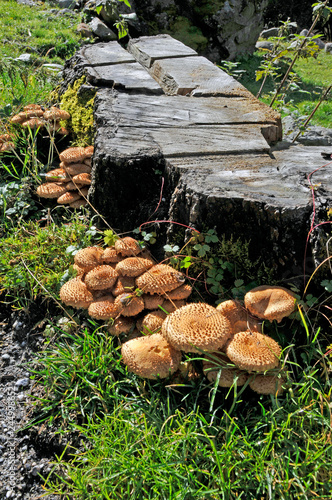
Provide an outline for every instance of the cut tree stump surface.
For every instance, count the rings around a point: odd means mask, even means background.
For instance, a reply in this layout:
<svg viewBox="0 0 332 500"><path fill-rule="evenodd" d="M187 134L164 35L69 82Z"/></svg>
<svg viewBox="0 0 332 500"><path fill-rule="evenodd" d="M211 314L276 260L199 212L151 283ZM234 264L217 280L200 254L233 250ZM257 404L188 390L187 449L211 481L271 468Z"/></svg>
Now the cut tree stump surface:
<svg viewBox="0 0 332 500"><path fill-rule="evenodd" d="M322 168L311 176L312 172L323 165L320 148L286 144L282 142L281 116L258 100L238 82L209 61L168 35L130 40L127 51L116 42L96 44L80 50L76 59L87 77L87 81L98 87L95 105L96 136L90 201L117 231L129 231L150 219L172 220L199 229L216 227L218 234L252 241L253 254L264 257L265 264L273 267L283 276L292 273L300 273L307 236L312 222L314 192L316 221L324 217L332 202L330 167ZM174 234L174 225L166 224L159 228L171 244ZM315 261L319 261L317 238L310 238L310 249ZM309 183L310 178L315 186L314 191Z"/></svg>

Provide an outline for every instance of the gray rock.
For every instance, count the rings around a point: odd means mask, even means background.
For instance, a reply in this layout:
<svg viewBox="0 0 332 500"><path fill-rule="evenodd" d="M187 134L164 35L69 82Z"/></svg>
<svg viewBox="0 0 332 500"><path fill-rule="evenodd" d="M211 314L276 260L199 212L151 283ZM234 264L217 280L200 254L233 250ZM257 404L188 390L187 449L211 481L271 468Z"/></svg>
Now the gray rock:
<svg viewBox="0 0 332 500"><path fill-rule="evenodd" d="M307 29L303 29L299 34L302 36L307 36L309 32Z"/></svg>
<svg viewBox="0 0 332 500"><path fill-rule="evenodd" d="M31 61L31 54L27 53L23 53L25 54L22 54L18 57L13 60L20 61L26 63L32 62Z"/></svg>
<svg viewBox="0 0 332 500"><path fill-rule="evenodd" d="M260 33L260 37L266 39L270 37L277 37L279 33L279 28L275 27L272 28L264 30Z"/></svg>
<svg viewBox="0 0 332 500"><path fill-rule="evenodd" d="M273 51L274 47L274 44L272 42L264 41L260 41L256 43L255 47L258 49L265 49L271 51Z"/></svg>
<svg viewBox="0 0 332 500"><path fill-rule="evenodd" d="M318 126L308 126L306 130L301 133L296 140L296 142L307 146L332 146L332 129L330 129ZM284 138L285 141L292 142L298 133L300 127L305 121L307 117L306 116L294 117L290 115L283 118L282 122L283 126Z"/></svg>
<svg viewBox="0 0 332 500"><path fill-rule="evenodd" d="M84 23L80 23L77 27L76 30L80 33L82 37L87 38L91 37L93 34L92 30L91 29L88 24Z"/></svg>
<svg viewBox="0 0 332 500"><path fill-rule="evenodd" d="M330 42L325 44L325 49L324 47L325 52L330 53L332 53L332 43Z"/></svg>
<svg viewBox="0 0 332 500"><path fill-rule="evenodd" d="M115 40L117 39L117 35L104 24L99 18L96 17L88 24L93 34L102 40L109 41Z"/></svg>
<svg viewBox="0 0 332 500"><path fill-rule="evenodd" d="M74 8L76 4L76 0L58 0L58 4L60 8L64 9L66 8L70 9L74 9Z"/></svg>
<svg viewBox="0 0 332 500"><path fill-rule="evenodd" d="M22 378L18 380L17 381L15 384L16 387L20 387L25 388L29 386L30 382L31 381L27 378Z"/></svg>

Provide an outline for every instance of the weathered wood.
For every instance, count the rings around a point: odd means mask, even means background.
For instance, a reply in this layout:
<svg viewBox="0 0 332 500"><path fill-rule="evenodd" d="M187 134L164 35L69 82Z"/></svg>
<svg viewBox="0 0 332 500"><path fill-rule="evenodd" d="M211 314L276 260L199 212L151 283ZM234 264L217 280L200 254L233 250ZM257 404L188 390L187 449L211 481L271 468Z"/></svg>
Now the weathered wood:
<svg viewBox="0 0 332 500"><path fill-rule="evenodd" d="M172 58L197 55L196 51L185 45L177 40L166 34L159 35L150 37L146 36L138 39L132 39L129 41L127 49L136 59L139 63L148 68L150 68L154 61L157 60L172 57Z"/></svg>
<svg viewBox="0 0 332 500"><path fill-rule="evenodd" d="M185 95L190 93L198 87L205 88L208 80L213 80L218 88L223 90L221 95L230 96L248 96L248 91L237 81L205 58L200 56L195 56L191 57L171 58L155 61L150 69L151 74L159 83L165 92L174 95L176 94Z"/></svg>
<svg viewBox="0 0 332 500"><path fill-rule="evenodd" d="M136 62L135 58L116 41L112 41L107 43L100 43L83 47L81 53L84 65L93 67L98 66L126 63Z"/></svg>

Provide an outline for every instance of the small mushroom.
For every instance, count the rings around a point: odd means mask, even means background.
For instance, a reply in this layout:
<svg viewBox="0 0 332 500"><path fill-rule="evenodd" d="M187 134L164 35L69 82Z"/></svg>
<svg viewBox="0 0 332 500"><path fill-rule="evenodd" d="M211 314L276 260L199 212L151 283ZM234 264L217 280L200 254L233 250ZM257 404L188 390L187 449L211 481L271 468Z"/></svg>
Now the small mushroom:
<svg viewBox="0 0 332 500"><path fill-rule="evenodd" d="M249 313L241 304L238 300L231 299L233 300L227 300L219 304L216 308L219 312L228 318L231 324L233 334L243 331L249 330L254 331L261 333L262 329L261 323L257 319L252 317Z"/></svg>
<svg viewBox="0 0 332 500"><path fill-rule="evenodd" d="M162 304L162 308L168 313L174 312L176 310L180 308L185 305L186 305L186 301L184 300L164 300Z"/></svg>
<svg viewBox="0 0 332 500"><path fill-rule="evenodd" d="M124 363L127 367L129 371L134 373L144 378L150 379L165 378L172 374L178 369L181 359L181 353L172 346L158 333L155 334L137 338L128 341L123 344L121 351Z"/></svg>
<svg viewBox="0 0 332 500"><path fill-rule="evenodd" d="M58 168L56 169L51 170L45 174L45 177L48 182L69 182L70 178L63 169Z"/></svg>
<svg viewBox="0 0 332 500"><path fill-rule="evenodd" d="M132 257L138 255L141 251L141 247L140 247L138 242L133 238L129 237L123 237L125 238L120 238L116 240L114 246L117 253L124 257L128 257L126 256Z"/></svg>
<svg viewBox="0 0 332 500"><path fill-rule="evenodd" d="M121 256L117 254L117 253L114 247L106 247L103 252L102 259L104 263L116 263L120 262L121 258Z"/></svg>
<svg viewBox="0 0 332 500"><path fill-rule="evenodd" d="M127 276L123 276L119 275L117 281L112 290L112 294L115 296L123 295L121 294L126 293L131 293L134 291L135 287L135 279L131 277Z"/></svg>
<svg viewBox="0 0 332 500"><path fill-rule="evenodd" d="M122 333L127 334L132 330L133 330L135 325L135 321L130 317L124 317L120 316L115 318L113 322L110 322L107 329L110 334L111 332L111 335L118 336Z"/></svg>
<svg viewBox="0 0 332 500"><path fill-rule="evenodd" d="M75 308L82 308L87 309L91 303L94 299L92 293L88 289L86 285L83 281L81 277L75 277L67 282L61 287L60 292L60 298L66 305L71 306Z"/></svg>
<svg viewBox="0 0 332 500"><path fill-rule="evenodd" d="M107 265L99 265L87 273L85 277L85 282L88 288L92 290L101 290L111 288L114 284L118 278L118 274L111 266Z"/></svg>
<svg viewBox="0 0 332 500"><path fill-rule="evenodd" d="M244 298L244 302L247 309L255 316L262 319L266 319L271 322L275 319L279 324L283 318L290 315L294 311L296 303L296 298L294 293L285 288L277 286L269 286L263 285L253 289L246 294Z"/></svg>
<svg viewBox="0 0 332 500"><path fill-rule="evenodd" d="M80 199L81 197L79 193L75 191L67 191L67 192L57 198L57 203L60 204L69 204L74 202Z"/></svg>
<svg viewBox="0 0 332 500"><path fill-rule="evenodd" d="M263 372L267 370L275 368L279 365L279 359L281 352L281 348L277 342L270 337L256 332L245 331L237 333L234 336L229 342L226 348L226 353L230 360L239 368L251 372Z"/></svg>
<svg viewBox="0 0 332 500"><path fill-rule="evenodd" d="M84 198L81 198L69 204L69 207L75 209L87 206L88 203L87 202Z"/></svg>
<svg viewBox="0 0 332 500"><path fill-rule="evenodd" d="M142 298L138 296L133 293L124 293L117 296L114 303L118 306L120 314L124 316L135 316L141 312L144 308L144 302Z"/></svg>
<svg viewBox="0 0 332 500"><path fill-rule="evenodd" d="M187 299L190 295L192 291L192 287L191 286L187 284L182 284L184 285L181 285L175 289L167 293L165 298L169 300L183 300Z"/></svg>
<svg viewBox="0 0 332 500"><path fill-rule="evenodd" d="M89 146L85 147L85 158L89 158L88 159L92 157L94 152L94 146L90 145L92 146Z"/></svg>
<svg viewBox="0 0 332 500"><path fill-rule="evenodd" d="M228 359L226 355L217 351L205 356L203 360L203 372L210 382L215 382L220 372L220 377L218 383L220 387L230 387L234 384L235 376L237 386L243 386L248 378L248 374L241 371L232 365L232 362Z"/></svg>
<svg viewBox="0 0 332 500"><path fill-rule="evenodd" d="M42 128L45 126L45 122L42 119L38 118L31 118L28 120L23 122L22 125L23 127L28 128L36 129L38 128Z"/></svg>
<svg viewBox="0 0 332 500"><path fill-rule="evenodd" d="M84 185L91 185L91 175L88 173L82 173L75 175L72 179L74 183L79 183L83 186Z"/></svg>
<svg viewBox="0 0 332 500"><path fill-rule="evenodd" d="M149 335L160 331L163 323L167 315L162 310L155 310L157 311L152 311L145 316L137 322L137 327L139 331L146 335Z"/></svg>
<svg viewBox="0 0 332 500"><path fill-rule="evenodd" d="M157 264L136 279L136 285L146 293L155 294L155 293L162 294L165 292L169 292L174 289L178 287L184 283L185 279L184 275L173 268L165 264Z"/></svg>
<svg viewBox="0 0 332 500"><path fill-rule="evenodd" d="M105 295L92 302L89 306L88 310L88 314L92 317L96 319L103 320L107 320L115 318L118 316L119 312L117 305L114 302L114 297L111 295Z"/></svg>
<svg viewBox="0 0 332 500"><path fill-rule="evenodd" d="M117 263L115 270L119 273L125 276L135 277L139 276L152 267L154 262L149 259L146 259L138 257L128 257Z"/></svg>
<svg viewBox="0 0 332 500"><path fill-rule="evenodd" d="M59 155L60 161L66 163L66 164L71 163L78 163L84 160L85 156L86 158L85 148L81 147L70 147L65 150L61 153Z"/></svg>
<svg viewBox="0 0 332 500"><path fill-rule="evenodd" d="M219 313L214 307L204 303L191 303L181 307L168 315L162 326L162 333L167 340L177 349L187 352L196 352L200 350L207 351L215 351L222 347L230 336L231 328L229 320Z"/></svg>
<svg viewBox="0 0 332 500"><path fill-rule="evenodd" d="M164 296L155 294L153 295L147 294L143 294L142 297L144 301L145 309L153 310L156 309L163 304L164 300Z"/></svg>
<svg viewBox="0 0 332 500"><path fill-rule="evenodd" d="M51 198L49 199L57 198L67 192L68 188L67 190L66 184L64 184L56 182L47 182L49 183L44 183L37 187L37 195L43 198Z"/></svg>
<svg viewBox="0 0 332 500"><path fill-rule="evenodd" d="M70 118L70 114L66 111L53 106L49 109L51 110L46 110L44 113L44 118L49 121L51 120L58 121L63 120L67 120Z"/></svg>
<svg viewBox="0 0 332 500"><path fill-rule="evenodd" d="M70 175L74 177L75 176L82 174L90 174L91 172L91 168L86 165L82 163L78 163L68 164L61 162L60 164L60 168L62 168Z"/></svg>
<svg viewBox="0 0 332 500"><path fill-rule="evenodd" d="M87 272L98 266L102 264L102 259L103 249L99 247L95 246L92 246L81 249L75 254L74 259L75 264L87 270Z"/></svg>
<svg viewBox="0 0 332 500"><path fill-rule="evenodd" d="M278 395L282 394L284 390L282 385L286 382L284 379L274 375L256 375L249 383L250 388L259 394L263 394L267 395L269 394L274 395L278 394Z"/></svg>

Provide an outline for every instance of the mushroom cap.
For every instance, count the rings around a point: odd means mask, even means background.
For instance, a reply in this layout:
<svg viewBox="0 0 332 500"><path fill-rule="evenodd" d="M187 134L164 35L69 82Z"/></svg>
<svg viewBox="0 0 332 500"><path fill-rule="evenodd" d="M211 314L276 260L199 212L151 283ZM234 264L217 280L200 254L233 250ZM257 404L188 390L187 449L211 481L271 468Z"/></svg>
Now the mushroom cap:
<svg viewBox="0 0 332 500"><path fill-rule="evenodd" d="M64 135L69 135L70 133L70 131L64 127L60 127L60 128L56 130L57 134Z"/></svg>
<svg viewBox="0 0 332 500"><path fill-rule="evenodd" d="M285 288L277 286L271 286L263 285L253 289L246 294L244 298L244 302L246 307L254 316L271 321L275 320L279 323L285 317L291 314L295 308L296 298L294 293Z"/></svg>
<svg viewBox="0 0 332 500"><path fill-rule="evenodd" d="M118 262L116 266L116 270L118 273L126 276L135 277L139 276L145 272L153 266L153 261L139 257L128 257Z"/></svg>
<svg viewBox="0 0 332 500"><path fill-rule="evenodd" d="M214 307L204 303L191 303L181 307L168 315L162 326L162 333L167 340L177 349L187 352L196 352L200 350L209 351L216 351L224 345L229 337L231 329L229 320L220 314Z"/></svg>
<svg viewBox="0 0 332 500"><path fill-rule="evenodd" d="M21 124L28 119L25 112L21 112L11 117L10 122L14 124Z"/></svg>
<svg viewBox="0 0 332 500"><path fill-rule="evenodd" d="M81 147L71 147L64 150L61 154L60 152L59 157L61 162L70 163L78 163L82 161L86 156L85 152L85 148Z"/></svg>
<svg viewBox="0 0 332 500"><path fill-rule="evenodd" d="M76 264L73 264L73 270L76 271L77 274L75 275L77 276L84 277L82 276L86 273L86 269L83 268Z"/></svg>
<svg viewBox="0 0 332 500"><path fill-rule="evenodd" d="M80 199L81 198L80 194L76 191L67 191L67 192L57 198L57 203L60 204L69 204L74 202Z"/></svg>
<svg viewBox="0 0 332 500"><path fill-rule="evenodd" d="M56 121L63 120L67 120L70 118L70 114L66 111L53 106L48 110L44 111L44 116L45 120L52 120Z"/></svg>
<svg viewBox="0 0 332 500"><path fill-rule="evenodd" d="M79 199L69 204L69 207L72 208L79 208L87 206L88 203L87 202L84 198L79 198Z"/></svg>
<svg viewBox="0 0 332 500"><path fill-rule="evenodd" d="M124 257L128 257L126 256L132 257L137 255L141 252L141 248L138 242L134 238L130 237L123 237L125 238L120 238L116 240L114 246L118 254L122 255Z"/></svg>
<svg viewBox="0 0 332 500"><path fill-rule="evenodd" d="M37 195L43 198L57 198L67 192L68 188L67 190L66 184L62 183L54 182L47 182L49 183L44 183L37 187Z"/></svg>
<svg viewBox="0 0 332 500"><path fill-rule="evenodd" d="M76 264L88 271L102 264L102 260L101 257L103 252L102 248L95 246L92 246L81 249L75 254L74 259L75 264Z"/></svg>
<svg viewBox="0 0 332 500"><path fill-rule="evenodd" d="M231 362L224 353L217 352L213 352L213 357L206 356L203 360L203 372L210 382L215 382L221 369L221 372L218 384L221 387L231 387L234 382L234 377L237 376L237 386L243 386L248 378L248 374L245 373L232 366L228 366Z"/></svg>
<svg viewBox="0 0 332 500"><path fill-rule="evenodd" d="M85 147L85 157L87 158L91 158L93 156L94 150L94 146L90 145L90 146Z"/></svg>
<svg viewBox="0 0 332 500"><path fill-rule="evenodd" d="M143 334L148 335L153 334L161 330L161 327L167 315L163 311L159 310L155 310L150 312L141 319L137 321L137 325L138 330L142 332Z"/></svg>
<svg viewBox="0 0 332 500"><path fill-rule="evenodd" d="M102 264L96 267L87 273L85 277L85 282L88 288L92 290L102 290L107 289L112 287L118 278L118 274L111 266Z"/></svg>
<svg viewBox="0 0 332 500"><path fill-rule="evenodd" d="M88 310L88 314L92 317L96 319L103 320L107 320L115 318L119 313L118 308L114 302L114 298L112 295L108 294L97 299L92 302L89 306Z"/></svg>
<svg viewBox="0 0 332 500"><path fill-rule="evenodd" d="M112 246L108 247L103 250L102 260L105 262L103 263L117 263L121 260L121 256L117 254L117 253L114 247Z"/></svg>
<svg viewBox="0 0 332 500"><path fill-rule="evenodd" d="M81 173L76 175L72 177L73 182L79 183L82 185L90 185L91 183L91 175L88 173Z"/></svg>
<svg viewBox="0 0 332 500"><path fill-rule="evenodd" d="M68 164L61 162L60 164L60 168L62 168L70 175L74 177L77 175L84 174L84 173L89 174L91 173L91 167L88 166L82 163L78 163Z"/></svg>
<svg viewBox="0 0 332 500"><path fill-rule="evenodd" d="M155 294L153 295L147 294L143 294L142 297L144 301L145 309L153 310L156 309L163 304L164 300L164 296Z"/></svg>
<svg viewBox="0 0 332 500"><path fill-rule="evenodd" d="M3 144L9 141L12 141L13 140L13 136L11 134L5 133L6 134L1 134L0 137L0 144Z"/></svg>
<svg viewBox="0 0 332 500"><path fill-rule="evenodd" d="M165 264L157 264L137 278L136 279L136 285L140 288L146 293L155 294L153 293L163 294L164 292L168 292L178 287L184 283L185 278L183 274L177 271L173 268Z"/></svg>
<svg viewBox="0 0 332 500"><path fill-rule="evenodd" d="M72 191L76 191L82 187L83 187L83 185L78 183L75 183L71 181L69 181L66 185L67 189Z"/></svg>
<svg viewBox="0 0 332 500"><path fill-rule="evenodd" d="M60 298L66 305L71 306L75 308L88 308L90 304L94 299L92 293L88 289L83 281L81 277L78 276L70 280L63 285L60 290Z"/></svg>
<svg viewBox="0 0 332 500"><path fill-rule="evenodd" d="M42 128L45 126L45 122L42 119L38 118L31 118L28 120L23 122L22 125L23 127L34 128Z"/></svg>
<svg viewBox="0 0 332 500"><path fill-rule="evenodd" d="M58 168L56 169L51 170L45 174L45 177L48 182L69 182L70 178L63 169Z"/></svg>
<svg viewBox="0 0 332 500"><path fill-rule="evenodd" d="M118 306L120 314L124 316L135 316L141 312L144 308L144 302L142 298L143 297L139 297L132 293L125 293L118 295L115 299L115 304Z"/></svg>
<svg viewBox="0 0 332 500"><path fill-rule="evenodd" d="M24 111L35 110L40 110L42 109L41 105L34 103L30 103L32 104L25 105L23 108Z"/></svg>
<svg viewBox="0 0 332 500"><path fill-rule="evenodd" d="M28 119L36 117L43 117L44 113L45 112L41 109L36 109L38 108L32 109L33 108L25 109L24 107L24 111L23 111L19 113L23 118L24 115L26 119Z"/></svg>
<svg viewBox="0 0 332 500"><path fill-rule="evenodd" d="M238 300L231 299L233 300L227 300L219 304L216 308L219 312L228 318L231 324L233 334L243 331L249 330L254 331L261 333L262 329L261 325L257 319L250 316L248 312L241 304Z"/></svg>
<svg viewBox="0 0 332 500"><path fill-rule="evenodd" d="M0 145L0 152L4 152L9 151L15 149L15 143L13 142L5 142Z"/></svg>
<svg viewBox="0 0 332 500"><path fill-rule="evenodd" d="M284 392L283 385L286 381L284 379L274 375L257 375L253 380L248 383L251 389L260 394L270 394L274 395L278 393L279 395Z"/></svg>
<svg viewBox="0 0 332 500"><path fill-rule="evenodd" d="M119 275L117 281L112 290L112 294L115 296L118 296L124 293L131 293L134 291L135 287L135 279L131 277L127 276L123 276Z"/></svg>
<svg viewBox="0 0 332 500"><path fill-rule="evenodd" d="M281 352L281 348L277 342L270 337L256 332L244 331L235 334L228 344L226 349L226 353L230 360L239 368L250 372L254 371L261 372L277 367L279 364L279 359Z"/></svg>
<svg viewBox="0 0 332 500"><path fill-rule="evenodd" d="M184 300L164 300L162 304L162 308L168 313L174 312L174 311L183 306L186 305L186 301Z"/></svg>
<svg viewBox="0 0 332 500"><path fill-rule="evenodd" d="M113 322L109 324L107 329L110 334L111 332L111 335L118 336L122 333L127 334L132 330L133 330L135 325L135 321L130 317L126 317L120 316L115 318Z"/></svg>
<svg viewBox="0 0 332 500"><path fill-rule="evenodd" d="M91 158L85 158L83 162L84 164L90 167L92 166L92 162Z"/></svg>
<svg viewBox="0 0 332 500"><path fill-rule="evenodd" d="M192 287L191 286L187 284L182 284L184 285L181 285L175 289L169 292L167 292L167 296L165 297L169 300L182 300L187 299L190 295L192 291Z"/></svg>
<svg viewBox="0 0 332 500"><path fill-rule="evenodd" d="M121 351L123 360L129 371L147 379L166 378L178 369L181 359L181 353L175 349L163 338L161 334L157 333L155 334L137 338L128 341L123 344Z"/></svg>
<svg viewBox="0 0 332 500"><path fill-rule="evenodd" d="M88 196L89 188L88 186L84 186L86 187L79 188L79 191L82 196L86 197Z"/></svg>

